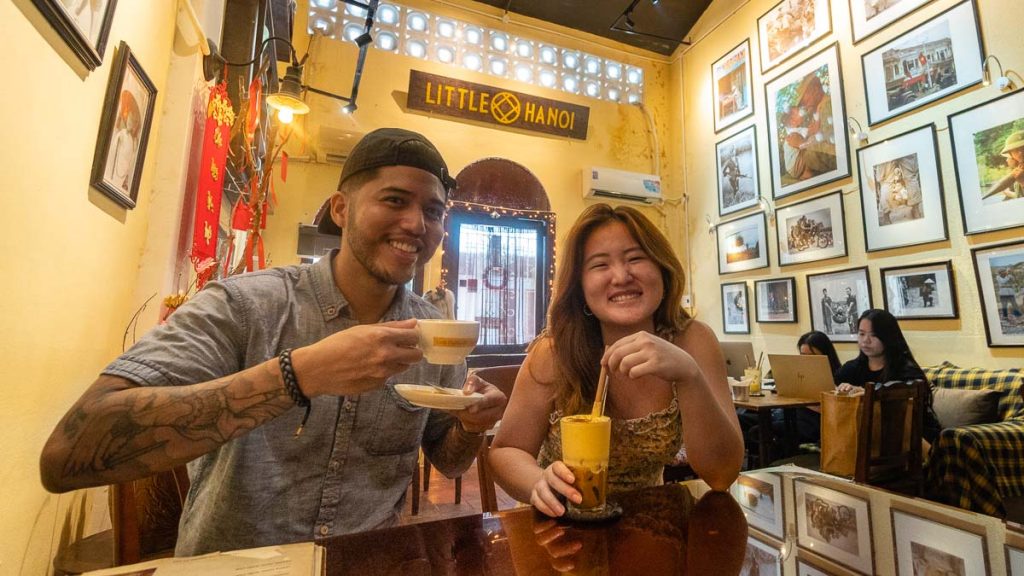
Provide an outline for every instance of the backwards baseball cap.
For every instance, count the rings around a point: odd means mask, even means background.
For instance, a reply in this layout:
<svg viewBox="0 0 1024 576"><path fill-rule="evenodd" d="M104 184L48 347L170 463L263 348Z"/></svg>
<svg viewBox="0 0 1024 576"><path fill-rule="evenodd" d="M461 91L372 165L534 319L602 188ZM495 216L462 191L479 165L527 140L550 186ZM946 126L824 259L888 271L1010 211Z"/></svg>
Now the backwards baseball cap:
<svg viewBox="0 0 1024 576"><path fill-rule="evenodd" d="M430 173L437 177L444 188L446 197L456 187L456 182L449 174L446 164L437 148L421 134L398 128L381 128L366 134L353 148L344 165L338 185L339 190L347 179L356 174L367 170L390 166L407 166L421 169ZM341 230L333 221L329 212L324 212L318 224L318 231L323 234L341 235Z"/></svg>

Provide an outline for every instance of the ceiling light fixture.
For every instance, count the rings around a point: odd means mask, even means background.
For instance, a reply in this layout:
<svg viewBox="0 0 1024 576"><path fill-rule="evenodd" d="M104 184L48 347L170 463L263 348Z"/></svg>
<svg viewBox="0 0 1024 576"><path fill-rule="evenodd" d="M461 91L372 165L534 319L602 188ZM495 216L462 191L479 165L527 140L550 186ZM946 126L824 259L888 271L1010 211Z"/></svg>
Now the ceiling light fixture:
<svg viewBox="0 0 1024 576"><path fill-rule="evenodd" d="M256 56L250 61L239 63L228 62L217 50L215 44L210 40L211 54L204 56L203 62L204 76L207 81L220 79L226 66L247 66L260 62L259 68L266 64L262 61L266 47L272 40L285 44L290 53L290 63L283 78L279 82L278 90L268 96L266 100L268 105L277 110L279 120L283 123L289 123L295 115L302 115L310 112L310 107L303 99L303 92L311 92L346 102L341 111L347 114L355 113L357 95L368 47L374 42L371 32L379 0L369 0L365 3L357 0L342 0L347 4L359 7L366 11L363 33L354 39L359 49L350 95L345 96L312 87L302 83L303 72L308 53L299 61L294 46L287 38L272 36L262 42Z"/></svg>
<svg viewBox="0 0 1024 576"><path fill-rule="evenodd" d="M637 30L637 24L633 17L633 13L640 0L632 0L626 8L615 20L609 28L611 30L633 35L637 35L675 44L690 45L690 42L684 39L672 38ZM657 5L660 0L652 0L652 5Z"/></svg>

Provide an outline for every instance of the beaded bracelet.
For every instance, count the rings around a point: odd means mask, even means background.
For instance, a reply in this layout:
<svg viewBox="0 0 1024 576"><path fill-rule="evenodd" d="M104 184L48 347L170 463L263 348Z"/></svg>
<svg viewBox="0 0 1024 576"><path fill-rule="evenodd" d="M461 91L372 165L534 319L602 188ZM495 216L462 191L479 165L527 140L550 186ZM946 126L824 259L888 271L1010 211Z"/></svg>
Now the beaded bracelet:
<svg viewBox="0 0 1024 576"><path fill-rule="evenodd" d="M285 389L297 406L305 408L305 412L301 422L294 435L300 436L307 422L311 411L311 400L303 393L298 385L297 378L292 365L291 356L292 349L284 349L279 356L279 361L280 369Z"/></svg>

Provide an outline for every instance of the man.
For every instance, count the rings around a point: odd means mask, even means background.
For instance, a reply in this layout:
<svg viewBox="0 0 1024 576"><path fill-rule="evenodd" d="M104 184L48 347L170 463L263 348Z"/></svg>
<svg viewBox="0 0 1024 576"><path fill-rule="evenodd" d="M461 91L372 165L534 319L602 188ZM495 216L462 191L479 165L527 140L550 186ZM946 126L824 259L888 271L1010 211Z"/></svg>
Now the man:
<svg viewBox="0 0 1024 576"><path fill-rule="evenodd" d="M826 288L822 289L821 307L824 320L825 328L824 332L828 334L833 334L832 317L834 312L833 307L833 302L828 293Z"/></svg>
<svg viewBox="0 0 1024 576"><path fill-rule="evenodd" d="M858 324L859 320L858 315L858 305L856 295L852 292L852 288L848 286L846 289L846 297L845 302L847 309L847 319L849 327L849 334L858 334Z"/></svg>
<svg viewBox="0 0 1024 576"><path fill-rule="evenodd" d="M1008 137L1000 153L1006 160L1007 165L1010 170L1007 174L995 182L983 196L984 199L995 195L1001 201L1012 200L1024 197L1024 129L1013 133Z"/></svg>
<svg viewBox="0 0 1024 576"><path fill-rule="evenodd" d="M1002 266L994 277L999 302L998 307L1000 317L1008 323L1013 322L1021 316L1021 311L1017 303L1016 298L1015 281L1013 277L1009 275L1009 266Z"/></svg>
<svg viewBox="0 0 1024 576"><path fill-rule="evenodd" d="M57 426L43 450L41 465L44 487L56 491L127 481L188 462L192 485L181 519L177 556L314 539L395 524L422 447L434 465L449 476L463 472L471 463L484 433L502 414L506 399L498 389L471 376L464 384L466 366L428 366L419 348L415 318L439 317L436 309L403 287L433 255L442 239L447 193L455 186L437 149L419 133L384 128L368 134L352 151L319 230L337 234L344 229L340 247L314 265L270 269L213 282L107 368ZM396 395L395 383L432 384L481 392L485 397L473 407L452 414L415 407Z"/></svg>

